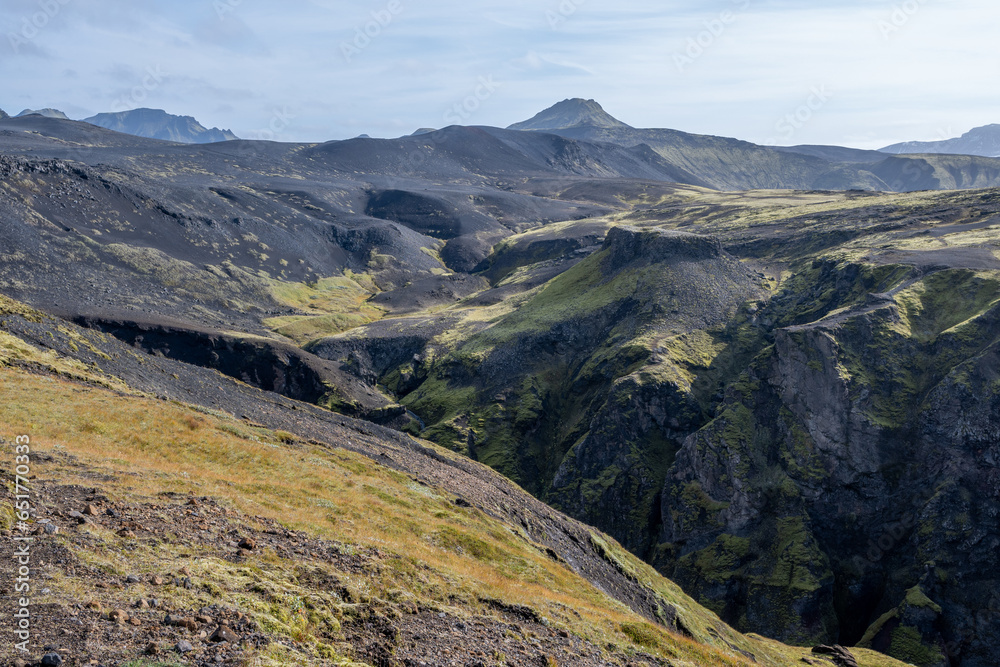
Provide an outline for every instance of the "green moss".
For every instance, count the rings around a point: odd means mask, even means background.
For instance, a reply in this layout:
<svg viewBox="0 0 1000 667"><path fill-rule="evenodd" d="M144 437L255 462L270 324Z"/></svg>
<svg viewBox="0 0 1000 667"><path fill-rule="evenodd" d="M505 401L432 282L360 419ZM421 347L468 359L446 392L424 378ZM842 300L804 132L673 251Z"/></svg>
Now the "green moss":
<svg viewBox="0 0 1000 667"><path fill-rule="evenodd" d="M905 602L909 607L927 608L939 614L942 612L942 608L925 594L919 585L908 590L906 595Z"/></svg>
<svg viewBox="0 0 1000 667"><path fill-rule="evenodd" d="M581 482L580 490L585 502L591 505L598 503L604 498L604 494L615 484L622 472L618 466L612 465L602 470L596 479L586 479Z"/></svg>
<svg viewBox="0 0 1000 667"><path fill-rule="evenodd" d="M467 532L456 528L447 527L435 533L435 542L443 548L470 555L478 560L496 562L506 560L504 552L487 542Z"/></svg>
<svg viewBox="0 0 1000 667"><path fill-rule="evenodd" d="M878 265L842 261L832 258L822 258L797 265L794 275L782 287L781 292L775 297L769 310L773 312L778 326L787 326L812 322L821 319L836 310L847 308L864 302L869 294L886 292L904 282L913 272L913 268L905 265Z"/></svg>
<svg viewBox="0 0 1000 667"><path fill-rule="evenodd" d="M680 487L673 515L684 531L692 531L698 526L721 526L722 523L718 516L720 512L729 507L729 503L716 501L705 492L699 482L691 481Z"/></svg>
<svg viewBox="0 0 1000 667"><path fill-rule="evenodd" d="M661 647L661 639L659 633L651 626L647 624L633 623L627 623L620 626L621 632L633 643L644 648L654 650Z"/></svg>
<svg viewBox="0 0 1000 667"><path fill-rule="evenodd" d="M940 664L945 658L937 647L929 647L923 643L921 634L916 628L900 625L892 631L890 647L887 652L890 656L902 661L921 667L932 667Z"/></svg>
<svg viewBox="0 0 1000 667"><path fill-rule="evenodd" d="M863 647L870 648L872 642L875 638L882 630L886 623L899 617L899 613L898 609L893 609L879 617L876 621L869 626L862 638L858 643L858 646Z"/></svg>
<svg viewBox="0 0 1000 667"><path fill-rule="evenodd" d="M301 314L267 319L263 323L274 331L291 339L300 344L322 337L337 334L380 319L385 311L371 305L367 300L375 293L370 289L362 286L356 276L346 275L326 278L311 283L295 283L271 281L269 286L272 296L278 303L298 310Z"/></svg>
<svg viewBox="0 0 1000 667"><path fill-rule="evenodd" d="M823 584L814 571L824 572L831 575L826 557L819 549L810 531L806 528L802 517L788 517L780 519L776 522L776 538L770 561L774 563L767 581L768 585L787 590L794 594L815 592Z"/></svg>
<svg viewBox="0 0 1000 667"><path fill-rule="evenodd" d="M408 502L386 492L367 485L362 488L367 492L388 504L412 509L413 505Z"/></svg>
<svg viewBox="0 0 1000 667"><path fill-rule="evenodd" d="M693 569L699 578L710 583L724 584L732 581L740 576L739 569L744 563L744 559L750 554L750 539L724 534L718 537L713 544L699 551L691 553L681 559L680 566Z"/></svg>
<svg viewBox="0 0 1000 667"><path fill-rule="evenodd" d="M931 341L941 334L980 315L997 304L1000 299L1000 272L978 272L966 269L953 269L933 273L895 297L907 319L912 336L919 341Z"/></svg>

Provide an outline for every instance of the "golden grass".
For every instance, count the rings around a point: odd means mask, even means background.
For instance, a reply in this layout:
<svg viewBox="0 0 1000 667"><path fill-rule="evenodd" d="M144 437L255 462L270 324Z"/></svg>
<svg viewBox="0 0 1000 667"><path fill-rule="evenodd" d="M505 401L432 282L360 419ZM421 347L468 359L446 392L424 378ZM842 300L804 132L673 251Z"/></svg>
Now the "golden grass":
<svg viewBox="0 0 1000 667"><path fill-rule="evenodd" d="M377 548L389 562L379 577L341 575L359 594L380 600L413 599L454 613L489 612L480 599L497 599L534 608L553 623L601 647L611 643L629 650L643 650L681 665L735 666L752 664L733 652L677 636L640 618L564 566L549 559L539 547L513 529L474 509L457 507L443 491L427 487L357 454L300 442L291 434L254 427L224 415L145 397L127 396L57 378L0 368L0 435L6 438L25 433L32 437L33 452L67 454L33 468L42 479L93 486L93 473L107 475L114 480L103 484L106 492L126 502L148 501L165 492L211 496L243 514L274 519L289 527L344 544L344 549ZM273 632L307 642L313 652L293 658L274 645L257 656L255 664L346 664L330 646L312 636L330 628L344 612L335 599L295 586L289 572L297 565L268 552L255 553L251 562L237 566L195 548L184 561L206 582L205 589L173 592L175 605L197 608L213 593L239 602ZM722 630L725 638L754 653L761 664L791 665L808 652L734 632L608 538L599 538L607 553L644 583L679 605L685 620L698 634L710 624ZM114 534L101 534L102 539L122 547L78 555L107 571L122 574L142 562L162 569L163 551L131 547ZM302 618L284 613L288 596L309 601ZM248 580L265 581L268 594L264 599L246 593ZM63 594L78 599L86 594L65 577L59 581ZM867 653L861 665L879 667L902 664Z"/></svg>
<svg viewBox="0 0 1000 667"><path fill-rule="evenodd" d="M478 510L458 508L441 492L416 485L411 479L356 454L303 443L280 444L289 437L170 402L116 395L102 389L76 385L65 380L0 370L0 431L6 438L24 432L32 436L35 451L71 454L80 464L52 463L37 467L42 478L91 485L93 471L117 478L104 486L124 501L154 498L163 491L212 496L243 513L277 519L287 526L358 547L376 547L392 557L396 566L377 583L376 595L394 588L447 607L453 595L476 607L482 597L533 607L556 624L598 644L635 645L620 628L642 621L620 603L612 600L567 568L548 559L538 547ZM708 665L742 665L745 661L650 626L657 642L651 652ZM105 555L105 566L120 571L135 554ZM567 608L580 613L582 620L568 613Z"/></svg>
<svg viewBox="0 0 1000 667"><path fill-rule="evenodd" d="M299 344L324 336L333 335L380 319L385 314L383 310L368 303L368 299L374 294L374 284L352 275L325 278L313 283L293 283L273 281L271 288L272 295L279 303L300 310L300 315L271 318L264 321L265 326Z"/></svg>

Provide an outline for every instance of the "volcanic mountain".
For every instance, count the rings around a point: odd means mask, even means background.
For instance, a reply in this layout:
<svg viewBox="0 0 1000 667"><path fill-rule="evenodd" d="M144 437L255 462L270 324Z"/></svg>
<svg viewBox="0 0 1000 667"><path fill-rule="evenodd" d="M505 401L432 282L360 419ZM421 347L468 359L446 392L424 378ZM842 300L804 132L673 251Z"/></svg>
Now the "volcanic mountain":
<svg viewBox="0 0 1000 667"><path fill-rule="evenodd" d="M511 125L507 129L516 130L527 130L544 131L561 130L581 126L600 128L629 128L631 127L611 116L594 99L586 100L578 98L565 100L541 112L529 120Z"/></svg>
<svg viewBox="0 0 1000 667"><path fill-rule="evenodd" d="M36 110L29 109L25 109L18 114L18 117L23 117L33 115L38 115L50 118L69 120L68 116L61 111L51 108L45 108Z"/></svg>
<svg viewBox="0 0 1000 667"><path fill-rule="evenodd" d="M530 120L512 125L510 129L550 133L590 143L610 143L629 148L644 147L692 178L688 182L725 190L738 190L750 188L919 191L926 189L941 189L1000 186L1000 161L979 157L954 158L929 155L906 159L902 162L872 155L868 152L836 147L771 148L725 137L697 135L669 129L641 129L633 128L611 117L595 101L575 99L564 101L540 113Z"/></svg>
<svg viewBox="0 0 1000 667"><path fill-rule="evenodd" d="M239 138L230 131L217 128L207 129L191 116L183 116L173 115L158 109L141 108L133 110L115 113L102 113L83 120L88 123L116 131L132 135L181 143L198 144L235 140Z"/></svg>

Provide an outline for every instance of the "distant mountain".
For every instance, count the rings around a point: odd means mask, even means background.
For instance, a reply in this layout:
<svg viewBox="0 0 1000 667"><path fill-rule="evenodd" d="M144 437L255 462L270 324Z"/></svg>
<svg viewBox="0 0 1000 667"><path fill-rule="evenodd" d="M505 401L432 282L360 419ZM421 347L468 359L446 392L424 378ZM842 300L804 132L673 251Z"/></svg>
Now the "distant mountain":
<svg viewBox="0 0 1000 667"><path fill-rule="evenodd" d="M949 156L927 156L903 160L879 152L829 146L766 147L731 138L693 134L675 130L634 128L611 117L593 100L564 100L529 120L509 127L515 130L531 130L528 134L549 133L591 144L614 144L632 150L644 148L662 158L657 169L678 174L672 180L724 190L773 189L903 191L1000 186L1000 163L983 157L956 160Z"/></svg>
<svg viewBox="0 0 1000 667"><path fill-rule="evenodd" d="M21 117L32 115L40 115L45 117L69 120L68 116L61 111L50 108L46 108L37 110L25 109L16 116Z"/></svg>
<svg viewBox="0 0 1000 667"><path fill-rule="evenodd" d="M158 139L180 143L197 144L213 143L239 139L232 131L215 128L207 129L192 117L174 115L158 109L142 108L118 113L102 113L83 120L85 122L115 131L142 137Z"/></svg>
<svg viewBox="0 0 1000 667"><path fill-rule="evenodd" d="M939 141L923 142L907 142L896 144L880 149L883 153L902 154L947 154L970 155L989 157L1000 157L1000 123L975 128L957 138Z"/></svg>
<svg viewBox="0 0 1000 667"><path fill-rule="evenodd" d="M606 112L597 101L575 98L565 100L541 112L529 120L511 125L506 129L515 130L551 131L583 126L599 128L609 128L632 129L628 125L616 119Z"/></svg>
<svg viewBox="0 0 1000 667"><path fill-rule="evenodd" d="M822 158L832 162L849 163L875 163L885 160L885 154L874 150L856 149L838 146L816 145L800 145L791 147L777 146L768 147L779 152L794 153Z"/></svg>
<svg viewBox="0 0 1000 667"><path fill-rule="evenodd" d="M0 109L0 120L9 118L9 115L2 109Z"/></svg>
<svg viewBox="0 0 1000 667"><path fill-rule="evenodd" d="M606 113L600 105L592 100L573 99L564 101L540 113L530 120L512 125L510 129L530 130L534 133L547 132L582 142L612 144L631 149L644 146L677 171L689 176L681 181L723 190L770 189L852 189L883 190L888 189L885 183L866 170L853 169L820 156L779 151L736 139L692 134L670 129L638 129L621 122Z"/></svg>

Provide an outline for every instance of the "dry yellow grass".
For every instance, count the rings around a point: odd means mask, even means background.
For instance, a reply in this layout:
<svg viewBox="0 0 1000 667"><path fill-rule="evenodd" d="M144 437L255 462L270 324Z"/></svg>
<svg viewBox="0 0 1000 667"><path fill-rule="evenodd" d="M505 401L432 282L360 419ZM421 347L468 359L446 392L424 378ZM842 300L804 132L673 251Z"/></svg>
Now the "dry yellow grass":
<svg viewBox="0 0 1000 667"><path fill-rule="evenodd" d="M499 598L508 603L531 606L558 625L598 644L635 645L622 628L645 623L621 604L612 600L567 568L548 559L541 549L478 510L458 508L443 493L418 485L409 478L353 453L288 440L287 436L173 403L138 397L127 397L58 379L0 369L0 433L9 438L18 432L31 434L36 451L69 453L83 467L57 462L38 469L42 476L64 483L91 484L93 471L116 478L106 488L123 500L153 498L165 491L216 497L243 513L277 519L287 526L358 547L375 547L412 566L399 568L380 580L381 593L394 588L447 606L454 595L475 607L480 598ZM642 650L706 665L740 665L746 662L647 624L649 637ZM582 620L569 613L570 608L581 614Z"/></svg>
<svg viewBox="0 0 1000 667"><path fill-rule="evenodd" d="M392 563L380 577L363 583L369 595L382 599L407 598L448 608L460 600L464 609L485 609L479 600L490 598L534 608L553 623L601 647L609 643L670 659L674 665L738 666L752 664L732 651L708 646L672 634L640 618L564 566L553 561L521 534L475 509L456 507L447 495L353 453L300 442L291 434L256 428L226 416L169 402L121 394L60 379L0 368L0 433L5 439L24 432L32 437L34 452L66 454L34 470L44 479L90 486L95 472L114 479L103 487L124 502L146 502L164 492L211 496L247 515L274 519L289 527L345 544L345 548L378 548ZM723 630L756 655L760 664L792 665L807 652ZM246 574L208 554L197 554L204 564L204 576L224 595L241 595ZM245 599L273 631L306 640L313 626L257 601ZM677 588L604 537L616 558L656 589L680 599ZM283 573L291 566L271 553L255 556L256 577L271 577L276 588L288 588ZM105 552L83 555L111 571L124 571L125 564L154 554ZM715 617L692 602L683 610L689 620L701 626ZM861 664L873 667L901 664L866 655ZM258 665L283 664L269 649L260 654ZM336 621L315 613L314 623ZM60 582L72 592L72 580Z"/></svg>

